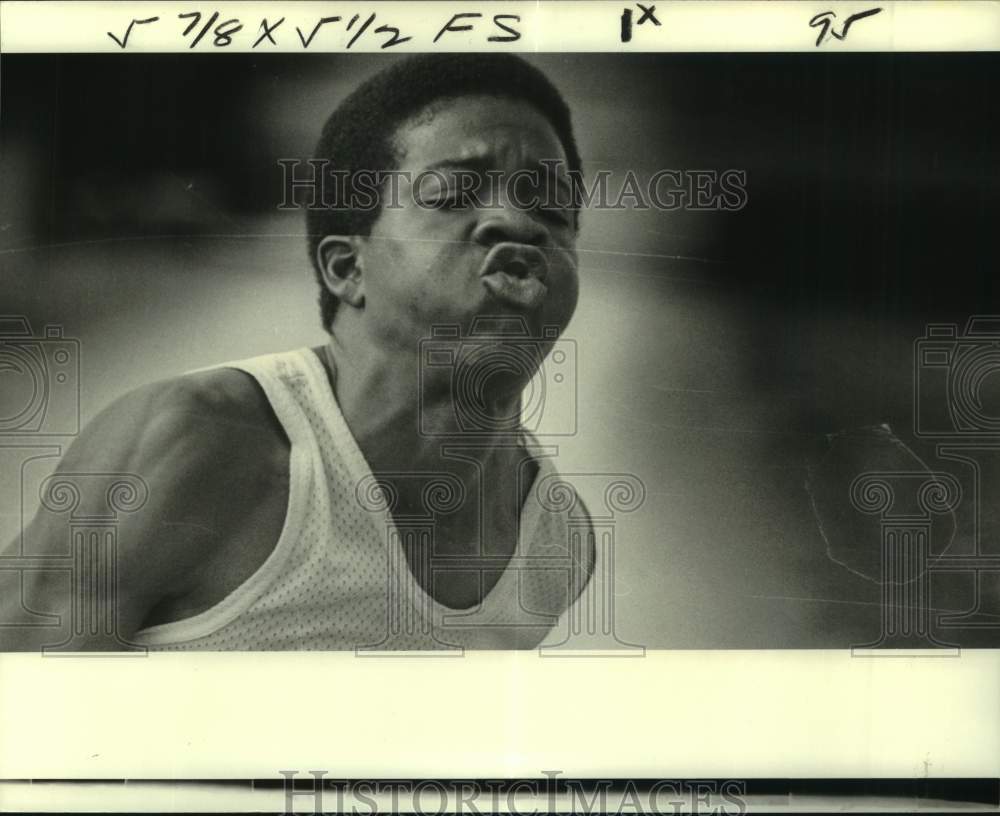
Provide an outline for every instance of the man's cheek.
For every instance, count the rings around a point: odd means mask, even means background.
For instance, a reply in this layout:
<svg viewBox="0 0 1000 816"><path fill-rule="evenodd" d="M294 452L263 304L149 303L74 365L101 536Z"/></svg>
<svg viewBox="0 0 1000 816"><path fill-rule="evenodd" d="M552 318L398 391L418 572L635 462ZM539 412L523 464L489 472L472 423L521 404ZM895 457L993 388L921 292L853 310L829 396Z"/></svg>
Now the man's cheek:
<svg viewBox="0 0 1000 816"><path fill-rule="evenodd" d="M579 283L575 267L568 270L565 282L561 292L557 293L560 316L560 322L564 326L569 322L575 312L579 296Z"/></svg>
<svg viewBox="0 0 1000 816"><path fill-rule="evenodd" d="M559 291L558 294L575 299L579 286L579 279L577 267L575 263L569 263L564 260L555 269L550 271L550 276ZM551 273L555 271L556 275Z"/></svg>

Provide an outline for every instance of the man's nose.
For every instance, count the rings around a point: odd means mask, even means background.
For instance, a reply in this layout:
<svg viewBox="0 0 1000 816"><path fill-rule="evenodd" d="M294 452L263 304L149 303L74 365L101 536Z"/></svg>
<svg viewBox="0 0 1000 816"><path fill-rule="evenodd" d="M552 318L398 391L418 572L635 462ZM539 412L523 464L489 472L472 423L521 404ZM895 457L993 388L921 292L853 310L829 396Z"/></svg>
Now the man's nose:
<svg viewBox="0 0 1000 816"><path fill-rule="evenodd" d="M509 201L504 202L482 210L479 222L473 234L473 240L481 245L490 246L500 242L513 242L539 246L545 245L547 231L529 211Z"/></svg>

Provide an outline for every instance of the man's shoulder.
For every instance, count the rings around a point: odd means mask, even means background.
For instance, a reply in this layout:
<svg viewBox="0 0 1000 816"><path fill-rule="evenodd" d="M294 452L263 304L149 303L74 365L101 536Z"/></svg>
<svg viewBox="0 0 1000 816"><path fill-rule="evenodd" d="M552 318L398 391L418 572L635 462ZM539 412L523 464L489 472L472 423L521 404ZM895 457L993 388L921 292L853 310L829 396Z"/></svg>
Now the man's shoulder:
<svg viewBox="0 0 1000 816"><path fill-rule="evenodd" d="M117 398L96 417L75 445L84 456L120 453L118 457L147 464L150 457L160 457L168 452L172 458L180 457L189 465L197 463L224 468L228 459L245 460L250 453L256 459L287 456L288 440L261 387L251 375L233 368L218 368L160 380L134 389Z"/></svg>
<svg viewBox="0 0 1000 816"><path fill-rule="evenodd" d="M235 537L246 540L248 519L254 519L271 534L273 524L265 523L259 514L266 509L279 528L288 495L290 445L261 387L250 374L231 368L219 368L178 376L142 386L116 400L94 424L97 443L101 434L125 428L120 440L108 446L117 450L111 466L136 474L147 482L150 498L146 520L152 528L142 537L151 542L166 535L178 562L197 565L231 545ZM101 456L92 440L88 446L91 465L95 456Z"/></svg>
<svg viewBox="0 0 1000 816"><path fill-rule="evenodd" d="M153 415L169 416L202 420L206 419L236 427L248 426L259 428L274 427L276 422L268 400L259 384L252 375L236 368L220 367L186 374L154 382L136 389L123 396L122 400L136 407L144 407Z"/></svg>
<svg viewBox="0 0 1000 816"><path fill-rule="evenodd" d="M133 632L164 599L211 596L223 579L222 595L243 576L231 565L251 562L250 570L267 558L278 538L288 495L288 444L263 392L250 375L228 368L161 380L125 393L102 411L82 430L58 466L62 479L75 484L81 505L105 507L107 480L90 477L120 475L142 483L145 498L140 509L121 515L114 558L120 588L118 597L127 630ZM25 534L38 552L61 552L65 545L65 518L42 506Z"/></svg>

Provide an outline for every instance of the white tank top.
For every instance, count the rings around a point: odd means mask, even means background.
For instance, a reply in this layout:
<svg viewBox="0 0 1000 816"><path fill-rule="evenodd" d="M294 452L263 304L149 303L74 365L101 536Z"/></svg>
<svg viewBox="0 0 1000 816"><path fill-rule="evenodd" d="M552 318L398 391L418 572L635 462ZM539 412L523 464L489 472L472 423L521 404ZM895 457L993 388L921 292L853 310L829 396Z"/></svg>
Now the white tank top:
<svg viewBox="0 0 1000 816"><path fill-rule="evenodd" d="M421 651L451 649L527 649L540 644L578 593L589 572L590 527L586 512L572 488L560 480L549 458L557 451L524 434L524 450L539 468L521 511L517 550L493 588L476 608L457 610L441 605L423 590L411 571L399 540L408 536L426 537L432 533L434 512L445 510L464 486L443 479L426 491L427 517L394 519L369 467L340 410L321 361L309 348L224 364L252 375L261 386L291 443L289 497L283 527L273 552L252 576L215 606L193 617L143 629L136 635L137 642L157 650L298 650Z"/></svg>

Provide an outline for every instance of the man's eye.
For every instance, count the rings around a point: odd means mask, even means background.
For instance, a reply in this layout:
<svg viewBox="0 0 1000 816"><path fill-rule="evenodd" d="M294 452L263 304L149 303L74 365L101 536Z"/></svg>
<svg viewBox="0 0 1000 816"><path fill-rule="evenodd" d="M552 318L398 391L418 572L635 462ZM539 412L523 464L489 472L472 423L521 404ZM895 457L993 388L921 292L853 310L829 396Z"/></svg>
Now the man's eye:
<svg viewBox="0 0 1000 816"><path fill-rule="evenodd" d="M537 209L545 219L562 226L567 226L571 223L569 213L565 210L559 207L547 206L539 206Z"/></svg>
<svg viewBox="0 0 1000 816"><path fill-rule="evenodd" d="M454 194L440 197L436 202L440 209L451 211L463 211L469 209L469 204L465 197Z"/></svg>

